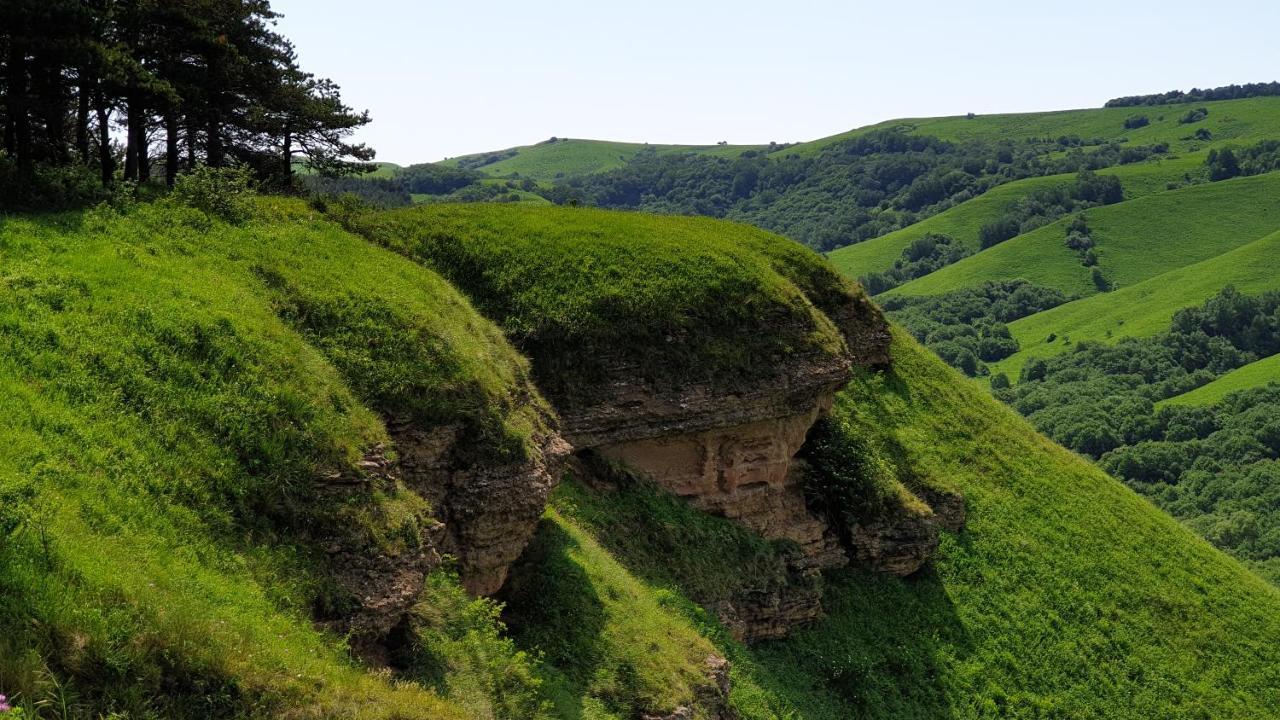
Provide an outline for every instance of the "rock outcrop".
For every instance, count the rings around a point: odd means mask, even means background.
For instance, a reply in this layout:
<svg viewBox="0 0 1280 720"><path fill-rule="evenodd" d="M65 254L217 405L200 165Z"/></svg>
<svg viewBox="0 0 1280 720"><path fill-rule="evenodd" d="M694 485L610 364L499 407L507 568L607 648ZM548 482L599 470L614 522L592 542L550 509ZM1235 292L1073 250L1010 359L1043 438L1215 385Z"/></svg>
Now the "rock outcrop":
<svg viewBox="0 0 1280 720"><path fill-rule="evenodd" d="M871 344L857 353L817 357L794 356L779 364L771 380L729 389L709 382L657 387L620 360L610 375L609 392L588 403L576 398L560 398L557 405L566 437L578 451L588 451L626 467L704 511L733 520L768 539L792 542L798 550L787 562L790 581L746 589L730 599L714 603L712 608L735 637L746 642L780 637L821 615L821 571L848 565L848 554L824 520L807 507L802 477L794 461L814 423L830 410L835 394L849 381L854 364L887 365L889 329L871 303L851 300L841 306L841 317L851 326L841 331L848 340Z"/></svg>
<svg viewBox="0 0 1280 720"><path fill-rule="evenodd" d="M640 720L694 720L694 718L706 718L710 720L736 720L739 716L728 703L731 687L729 674L730 664L726 659L717 655L709 655L704 664L704 673L706 682L697 689L696 696L690 704L680 706L668 713L661 714L641 713Z"/></svg>
<svg viewBox="0 0 1280 720"><path fill-rule="evenodd" d="M405 519L417 534L393 544L379 545L373 536L375 531L343 516L340 511L333 521L315 529L329 558L335 581L347 594L352 607L319 612L322 625L351 635L353 652L374 665L385 664L385 649L381 643L417 600L428 574L442 562L436 548L442 525L423 513L418 517ZM393 488L397 482L395 463L389 460L385 445L376 445L355 466L327 473L317 487L326 502L342 509L351 498L369 496L372 491Z"/></svg>
<svg viewBox="0 0 1280 720"><path fill-rule="evenodd" d="M557 482L560 466L571 450L566 442L556 434L548 432L534 438L536 448L524 461L498 465L460 465L457 458L458 445L466 441L460 427L448 426L422 430L409 423L394 420L387 425L399 453L399 473L408 486L430 501L434 516L444 524L436 547L440 553L456 556L463 586L474 595L491 595L501 588L511 564L517 559L533 535L549 494Z"/></svg>
<svg viewBox="0 0 1280 720"><path fill-rule="evenodd" d="M319 529L337 584L345 590L352 606L336 613L320 613L324 625L351 635L353 651L372 665L386 664L386 640L418 600L429 573L441 564L443 555L454 555L462 584L473 595L490 595L501 589L509 568L529 543L570 448L560 436L550 430L535 436L534 446L522 461L504 464L463 464L459 459L460 444L467 440L460 426L446 426L423 430L411 423L391 421L387 424L399 457L389 461L385 446L374 447L356 466L325 475L320 491L340 506L343 499L403 486L417 495L422 508L409 517L399 518L394 541L377 543L370 528L347 527L340 516L334 527Z"/></svg>

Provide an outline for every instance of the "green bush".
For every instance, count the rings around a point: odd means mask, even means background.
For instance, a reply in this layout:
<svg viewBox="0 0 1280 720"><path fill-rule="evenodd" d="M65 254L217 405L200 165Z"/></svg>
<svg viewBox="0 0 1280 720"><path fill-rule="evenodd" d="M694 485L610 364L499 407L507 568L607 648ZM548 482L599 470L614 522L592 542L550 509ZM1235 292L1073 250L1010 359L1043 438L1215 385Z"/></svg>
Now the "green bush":
<svg viewBox="0 0 1280 720"><path fill-rule="evenodd" d="M248 220L253 216L252 193L252 172L247 168L215 168L207 166L201 166L177 178L171 196L175 202L200 210L213 217L237 224Z"/></svg>

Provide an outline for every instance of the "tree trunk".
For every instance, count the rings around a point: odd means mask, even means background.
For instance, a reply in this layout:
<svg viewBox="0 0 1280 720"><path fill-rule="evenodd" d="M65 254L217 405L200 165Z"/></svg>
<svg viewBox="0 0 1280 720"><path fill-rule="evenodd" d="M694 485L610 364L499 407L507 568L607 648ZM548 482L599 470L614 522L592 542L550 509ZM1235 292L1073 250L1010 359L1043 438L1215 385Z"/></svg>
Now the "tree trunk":
<svg viewBox="0 0 1280 720"><path fill-rule="evenodd" d="M145 184L151 179L151 165L149 153L149 140L147 123L148 119L145 113L142 113L139 124L138 163L138 180L139 184Z"/></svg>
<svg viewBox="0 0 1280 720"><path fill-rule="evenodd" d="M84 77L83 71L78 91L76 123L76 145L80 161L84 166L90 163L89 119L90 107L88 82Z"/></svg>
<svg viewBox="0 0 1280 720"><path fill-rule="evenodd" d="M177 112L171 109L166 112L165 118L166 140L166 154L165 179L168 187L173 187L178 173L179 165L179 124Z"/></svg>
<svg viewBox="0 0 1280 720"><path fill-rule="evenodd" d="M292 134L290 129L286 127L283 137L283 166L282 170L286 188L292 191L293 185L292 148Z"/></svg>
<svg viewBox="0 0 1280 720"><path fill-rule="evenodd" d="M186 148L187 156L187 166L188 170L194 169L197 162L197 149L198 131L197 133L198 122L194 115L188 115L186 119L187 123Z"/></svg>
<svg viewBox="0 0 1280 720"><path fill-rule="evenodd" d="M221 167L225 160L225 153L220 124L211 113L206 121L206 151L207 155L206 160L207 164L213 167Z"/></svg>
<svg viewBox="0 0 1280 720"><path fill-rule="evenodd" d="M141 143L138 116L140 112L135 94L131 93L126 98L126 138L124 178L125 182L137 182L139 176L138 147Z"/></svg>
<svg viewBox="0 0 1280 720"><path fill-rule="evenodd" d="M102 187L109 187L113 184L114 178L115 166L110 143L110 112L107 105L105 95L100 87L95 90L94 101L97 124L101 177Z"/></svg>
<svg viewBox="0 0 1280 720"><path fill-rule="evenodd" d="M28 112L28 95L26 49L22 36L25 28L14 28L10 43L7 73L8 114L13 124L12 152L16 159L20 176L29 177L34 174L32 139L30 120Z"/></svg>

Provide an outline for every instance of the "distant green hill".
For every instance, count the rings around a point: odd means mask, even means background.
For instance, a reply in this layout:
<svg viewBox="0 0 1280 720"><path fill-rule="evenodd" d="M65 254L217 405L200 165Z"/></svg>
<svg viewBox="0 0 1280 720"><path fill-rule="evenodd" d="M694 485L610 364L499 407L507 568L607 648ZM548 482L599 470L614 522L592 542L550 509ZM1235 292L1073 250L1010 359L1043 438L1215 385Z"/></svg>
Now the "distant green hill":
<svg viewBox="0 0 1280 720"><path fill-rule="evenodd" d="M963 115L946 117L895 119L793 146L778 152L803 155L815 154L829 145L879 129L898 127L908 128L914 133L931 135L950 140L1020 138L1053 138L1072 135L1087 139L1121 139L1137 144L1167 142L1178 151L1192 151L1203 146L1204 142L1194 137L1195 131L1202 128L1211 132L1213 142L1228 140L1240 143L1272 138L1280 134L1280 97L1260 97L1247 99L1144 107L1095 108L1060 111L979 115L971 119ZM1210 111L1203 121L1184 125L1178 121L1189 111L1202 106ZM1146 116L1151 124L1135 129L1125 129L1125 120L1133 116Z"/></svg>
<svg viewBox="0 0 1280 720"><path fill-rule="evenodd" d="M1158 193L1115 205L1091 209L1086 213L1095 238L1100 268L1115 286L1123 288L1177 268L1203 261L1256 240L1280 227L1280 174L1267 174ZM988 280L1020 278L1082 296L1099 292L1090 279L1090 269L1081 265L1079 255L1065 246L1067 217L1057 222L1000 244L890 291L890 295L931 295L976 285Z"/></svg>
<svg viewBox="0 0 1280 720"><path fill-rule="evenodd" d="M1173 405L1204 406L1217 403L1233 392L1280 382L1280 355L1273 355L1237 369L1222 376L1210 383L1190 392L1162 401L1159 405Z"/></svg>
<svg viewBox="0 0 1280 720"><path fill-rule="evenodd" d="M1030 358L1051 356L1068 350L1076 343L1087 340L1103 341L1125 337L1151 336L1167 330L1173 314L1181 308L1200 304L1229 284L1244 292L1257 293L1268 290L1280 290L1280 274L1273 265L1280 250L1280 231L1209 259L1175 269L1110 293L1099 293L1010 323L1009 328L1023 349L1008 358L991 364L992 373L1003 372L1015 380L1022 367ZM1056 338L1051 343L1046 339L1052 335Z"/></svg>
<svg viewBox="0 0 1280 720"><path fill-rule="evenodd" d="M660 154L695 153L718 157L734 158L746 150L764 150L768 146L712 145L653 145L638 143L563 138L536 144L451 158L440 163L455 167L469 167L495 177L518 175L544 182L575 175L587 174L620 167L641 152L649 148Z"/></svg>
<svg viewBox="0 0 1280 720"><path fill-rule="evenodd" d="M835 265L850 276L857 277L890 268L911 242L930 233L950 235L972 251L980 250L978 235L981 226L1000 217L1013 202L1036 190L1067 185L1075 179L1073 175L1056 175L1023 179L998 186L973 199L908 227L882 236L831 251L828 256ZM1203 165L1205 153L1195 153L1178 157L1105 169L1101 174L1118 176L1122 181L1126 198L1131 199L1166 190L1166 184L1180 180L1184 174L1195 171Z"/></svg>

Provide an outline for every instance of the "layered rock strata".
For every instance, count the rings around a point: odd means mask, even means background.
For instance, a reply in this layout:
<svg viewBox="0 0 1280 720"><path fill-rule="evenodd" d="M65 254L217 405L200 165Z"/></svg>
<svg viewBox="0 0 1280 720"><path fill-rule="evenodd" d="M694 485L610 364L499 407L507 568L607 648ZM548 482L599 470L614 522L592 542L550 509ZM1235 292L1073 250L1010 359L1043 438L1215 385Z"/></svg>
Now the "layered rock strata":
<svg viewBox="0 0 1280 720"><path fill-rule="evenodd" d="M438 552L456 557L463 586L474 595L490 595L501 589L509 568L529 542L571 447L554 432L534 437L535 450L523 461L500 465L459 465L456 457L459 444L466 441L460 427L448 426L422 430L409 423L392 421L387 424L399 454L399 473L408 486L431 502L434 516L444 524L437 545Z"/></svg>

